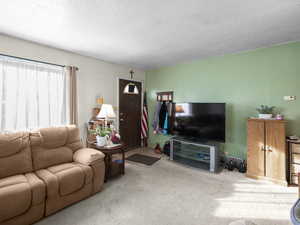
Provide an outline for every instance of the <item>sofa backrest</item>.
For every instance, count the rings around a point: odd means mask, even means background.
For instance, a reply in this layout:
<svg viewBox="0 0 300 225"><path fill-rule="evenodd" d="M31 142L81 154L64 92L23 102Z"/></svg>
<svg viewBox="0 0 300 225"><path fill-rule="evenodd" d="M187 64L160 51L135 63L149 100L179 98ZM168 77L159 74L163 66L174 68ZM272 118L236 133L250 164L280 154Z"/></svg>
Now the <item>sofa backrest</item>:
<svg viewBox="0 0 300 225"><path fill-rule="evenodd" d="M30 140L32 152L33 162L33 166L34 170L37 170L64 163L72 162L74 152L83 147L80 140L79 129L74 126L66 126L64 127L56 127L39 129L38 131L32 132L30 134Z"/></svg>
<svg viewBox="0 0 300 225"><path fill-rule="evenodd" d="M14 175L21 174L33 171L31 152L29 138L29 132L17 132L15 133L1 133L0 136L0 179L6 177Z"/></svg>

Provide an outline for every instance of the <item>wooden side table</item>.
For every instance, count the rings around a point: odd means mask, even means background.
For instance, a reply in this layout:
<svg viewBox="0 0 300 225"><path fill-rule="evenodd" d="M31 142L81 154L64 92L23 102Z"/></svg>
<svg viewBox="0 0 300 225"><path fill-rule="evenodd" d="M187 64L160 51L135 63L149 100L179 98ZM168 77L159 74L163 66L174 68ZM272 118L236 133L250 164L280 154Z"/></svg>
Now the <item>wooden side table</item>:
<svg viewBox="0 0 300 225"><path fill-rule="evenodd" d="M104 146L98 146L95 144L91 144L91 146L90 147L98 150L105 154L105 159L104 157L105 163L105 182L110 178L119 175L124 175L125 173L125 153L124 148L125 150L125 146L122 142L121 144L112 147ZM121 163L115 162L112 160L112 156L115 154L122 154L122 161Z"/></svg>

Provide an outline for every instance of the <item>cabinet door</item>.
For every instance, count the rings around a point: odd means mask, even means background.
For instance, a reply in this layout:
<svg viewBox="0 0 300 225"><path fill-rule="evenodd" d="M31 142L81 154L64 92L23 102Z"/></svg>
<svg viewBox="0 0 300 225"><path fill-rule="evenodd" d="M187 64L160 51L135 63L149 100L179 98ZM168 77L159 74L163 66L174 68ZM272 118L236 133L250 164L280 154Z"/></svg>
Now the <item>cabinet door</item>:
<svg viewBox="0 0 300 225"><path fill-rule="evenodd" d="M252 119L254 120L248 120L248 140L247 147L248 145L247 158L247 175L252 177L265 176L265 153L264 149L265 137L265 128L264 121L262 120L256 120Z"/></svg>
<svg viewBox="0 0 300 225"><path fill-rule="evenodd" d="M286 180L286 157L285 134L285 122L281 121L266 121L266 176L271 179L285 182Z"/></svg>

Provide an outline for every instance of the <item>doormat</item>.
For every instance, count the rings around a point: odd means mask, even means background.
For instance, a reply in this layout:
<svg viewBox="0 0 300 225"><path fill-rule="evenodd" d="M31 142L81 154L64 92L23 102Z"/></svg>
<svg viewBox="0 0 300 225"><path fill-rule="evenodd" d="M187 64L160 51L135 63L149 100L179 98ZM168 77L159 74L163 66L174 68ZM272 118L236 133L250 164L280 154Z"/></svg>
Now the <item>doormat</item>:
<svg viewBox="0 0 300 225"><path fill-rule="evenodd" d="M160 158L154 157L149 156L140 154L134 154L130 156L125 159L131 161L144 164L150 166L152 165L159 160L160 160Z"/></svg>

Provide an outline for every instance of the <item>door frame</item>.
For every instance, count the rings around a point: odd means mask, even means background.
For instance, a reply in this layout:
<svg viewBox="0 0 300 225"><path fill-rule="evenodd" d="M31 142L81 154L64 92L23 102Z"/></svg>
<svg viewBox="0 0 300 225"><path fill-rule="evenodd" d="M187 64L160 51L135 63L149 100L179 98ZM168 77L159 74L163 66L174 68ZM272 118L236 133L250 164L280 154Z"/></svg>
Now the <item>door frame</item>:
<svg viewBox="0 0 300 225"><path fill-rule="evenodd" d="M119 116L120 106L119 102L120 104L119 93L119 84L120 79L125 80L137 82L140 82L141 84L141 90L142 88L141 93L142 91L141 96L141 115L140 115L142 118L143 108L144 104L143 106L144 100L143 102L144 96L144 80L132 79L127 78L117 77L117 108L118 106L117 110L117 114L116 118L117 126L116 126L118 133L119 131Z"/></svg>

